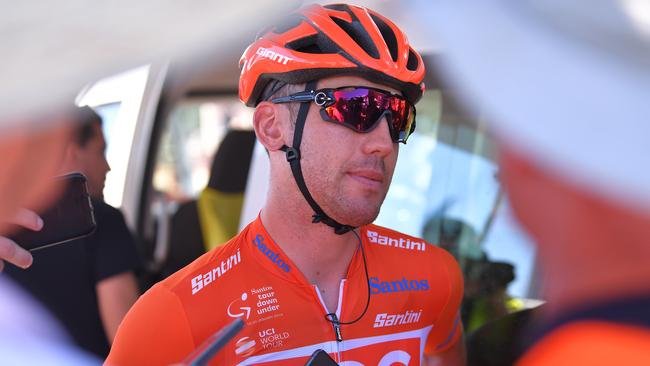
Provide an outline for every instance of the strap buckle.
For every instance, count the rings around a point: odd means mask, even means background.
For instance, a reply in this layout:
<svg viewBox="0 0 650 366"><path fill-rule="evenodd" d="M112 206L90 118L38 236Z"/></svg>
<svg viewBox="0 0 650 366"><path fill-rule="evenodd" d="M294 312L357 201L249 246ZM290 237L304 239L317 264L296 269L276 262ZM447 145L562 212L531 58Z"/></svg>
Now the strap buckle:
<svg viewBox="0 0 650 366"><path fill-rule="evenodd" d="M300 151L292 147L287 147L285 150L286 156L286 160L290 163L292 162L300 159Z"/></svg>

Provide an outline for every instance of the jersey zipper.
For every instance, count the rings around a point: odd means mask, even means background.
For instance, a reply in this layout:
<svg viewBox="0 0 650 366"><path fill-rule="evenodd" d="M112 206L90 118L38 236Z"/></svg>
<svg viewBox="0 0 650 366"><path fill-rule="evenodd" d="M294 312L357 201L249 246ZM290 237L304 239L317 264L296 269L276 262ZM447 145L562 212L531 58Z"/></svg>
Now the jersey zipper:
<svg viewBox="0 0 650 366"><path fill-rule="evenodd" d="M343 341L340 329L339 319L335 313L330 314L330 315L332 322L333 327L334 329L337 342L341 342Z"/></svg>
<svg viewBox="0 0 650 366"><path fill-rule="evenodd" d="M324 301L321 296L318 288L315 284L313 287L317 297L326 313L326 317L329 319L332 324L335 335L336 343L337 363L341 363L343 361L341 355L341 344L343 341L340 325L339 319L341 308L343 301L343 293L344 285L346 280L345 279L341 281L339 289L339 299L337 308L335 313L329 313Z"/></svg>

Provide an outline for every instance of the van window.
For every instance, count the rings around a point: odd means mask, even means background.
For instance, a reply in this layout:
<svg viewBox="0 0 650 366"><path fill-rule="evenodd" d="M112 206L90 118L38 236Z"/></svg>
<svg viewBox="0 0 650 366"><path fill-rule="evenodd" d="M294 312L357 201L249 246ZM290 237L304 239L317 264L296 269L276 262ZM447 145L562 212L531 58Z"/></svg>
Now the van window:
<svg viewBox="0 0 650 366"><path fill-rule="evenodd" d="M210 169L215 152L228 129L252 129L252 110L245 107L236 97L222 97L208 100L200 100L188 99L177 104L169 116L161 137L161 141L154 166L153 185L155 190L166 195L172 201L184 201L195 197L206 186L210 173Z"/></svg>
<svg viewBox="0 0 650 366"><path fill-rule="evenodd" d="M150 278L144 280L148 286L180 269L207 251L225 242L237 233L250 159L255 141L252 125L253 110L244 106L235 95L228 94L211 97L190 97L176 102L163 124L155 157L146 208L147 212L143 231L144 251Z"/></svg>

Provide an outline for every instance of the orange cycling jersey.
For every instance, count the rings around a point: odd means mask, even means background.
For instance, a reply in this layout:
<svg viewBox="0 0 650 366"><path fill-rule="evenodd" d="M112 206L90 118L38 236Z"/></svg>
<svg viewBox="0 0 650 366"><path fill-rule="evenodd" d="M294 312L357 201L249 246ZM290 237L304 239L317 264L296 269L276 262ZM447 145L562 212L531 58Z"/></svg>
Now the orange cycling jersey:
<svg viewBox="0 0 650 366"><path fill-rule="evenodd" d="M515 365L520 366L575 365L606 366L614 365L641 366L650 365L650 331L642 326L634 326L601 321L581 321L567 324L552 332L529 350Z"/></svg>
<svg viewBox="0 0 650 366"><path fill-rule="evenodd" d="M536 341L516 364L518 366L539 366L565 364L570 365L650 365L650 294L640 294L633 296L609 298L600 302L582 304L573 309L568 309L563 313L555 314L555 318L545 319L543 328L538 329L534 337Z"/></svg>
<svg viewBox="0 0 650 366"><path fill-rule="evenodd" d="M119 329L107 362L111 365L145 365L169 364L181 361L212 334L236 318L245 320L245 327L212 361L212 365L304 365L314 350L323 349L339 363L345 365L419 365L424 354L433 354L446 350L458 341L461 335L458 313L463 291L462 275L456 262L447 252L422 240L374 225L363 226L359 231L366 256L369 279L367 283L362 254L357 250L350 263L346 277L341 283L336 318L343 322L354 320L362 313L366 305L369 287L371 293L369 306L364 316L354 324L336 326L326 317L328 313L317 288L311 284L271 238L258 218L225 245L205 254L188 266L153 287L141 297L127 315Z"/></svg>

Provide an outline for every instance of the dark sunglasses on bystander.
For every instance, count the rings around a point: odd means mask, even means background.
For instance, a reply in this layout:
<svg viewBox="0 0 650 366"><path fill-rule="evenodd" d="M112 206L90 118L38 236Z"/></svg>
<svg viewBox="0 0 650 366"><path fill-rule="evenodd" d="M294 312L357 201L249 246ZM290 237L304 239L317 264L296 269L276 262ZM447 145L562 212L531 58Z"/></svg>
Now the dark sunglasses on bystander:
<svg viewBox="0 0 650 366"><path fill-rule="evenodd" d="M416 111L414 106L402 96L381 89L358 86L348 86L334 89L323 89L301 92L286 96L272 99L271 103L309 102L313 102L321 107L320 113L324 120L342 125L360 133L366 133L372 131L383 117L386 116L392 141L396 143L405 143L416 127L415 119Z"/></svg>

